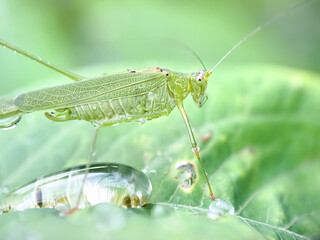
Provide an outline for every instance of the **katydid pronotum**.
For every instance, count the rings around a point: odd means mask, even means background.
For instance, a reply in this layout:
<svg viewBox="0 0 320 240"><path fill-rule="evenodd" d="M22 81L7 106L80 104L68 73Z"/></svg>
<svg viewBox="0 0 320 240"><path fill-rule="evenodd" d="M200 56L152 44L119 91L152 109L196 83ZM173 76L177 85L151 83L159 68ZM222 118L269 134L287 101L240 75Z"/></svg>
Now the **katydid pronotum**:
<svg viewBox="0 0 320 240"><path fill-rule="evenodd" d="M157 67L111 74L88 79L51 64L41 58L28 53L0 39L2 46L36 61L70 78L76 82L63 85L32 91L15 96L0 99L0 128L6 129L15 126L20 120L23 114L39 111L46 111L44 115L52 121L59 122L74 120L83 120L91 122L96 125L87 164L88 169L92 160L98 132L102 127L119 123L142 119L150 120L156 118L169 115L176 106L179 110L186 125L192 149L198 160L209 190L210 198L215 199L210 183L200 157L198 145L182 102L190 93L197 106L201 107L207 99L206 90L209 77L217 66L234 50L241 44L256 33L282 16L288 11L297 8L300 4L278 14L253 30L230 49L212 69L191 73L181 73ZM77 209L80 200L81 188L78 202L73 209ZM87 179L85 175L83 182Z"/></svg>

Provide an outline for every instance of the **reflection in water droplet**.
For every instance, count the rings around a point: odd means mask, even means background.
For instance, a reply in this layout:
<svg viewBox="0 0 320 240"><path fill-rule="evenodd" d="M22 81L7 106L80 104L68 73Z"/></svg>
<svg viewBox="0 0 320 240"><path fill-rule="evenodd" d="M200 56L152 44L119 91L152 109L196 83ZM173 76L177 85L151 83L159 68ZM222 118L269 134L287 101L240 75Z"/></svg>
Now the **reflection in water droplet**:
<svg viewBox="0 0 320 240"><path fill-rule="evenodd" d="M15 127L21 119L22 117L22 115L14 115L16 116L7 117L9 118L0 119L0 129L5 130L9 130Z"/></svg>
<svg viewBox="0 0 320 240"><path fill-rule="evenodd" d="M232 215L236 214L235 213L234 207L229 201L220 199L217 199L211 203L209 207L208 217L215 220L222 216Z"/></svg>

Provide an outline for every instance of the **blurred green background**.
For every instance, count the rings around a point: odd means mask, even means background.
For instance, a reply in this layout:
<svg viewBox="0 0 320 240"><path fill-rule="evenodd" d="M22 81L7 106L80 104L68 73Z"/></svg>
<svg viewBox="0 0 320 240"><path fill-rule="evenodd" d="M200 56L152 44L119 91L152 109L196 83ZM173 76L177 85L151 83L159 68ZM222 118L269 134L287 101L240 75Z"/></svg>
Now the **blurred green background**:
<svg viewBox="0 0 320 240"><path fill-rule="evenodd" d="M177 45L176 40L194 49L202 58L208 68L212 67L233 45L249 32L279 12L298 2L289 0L255 1L249 0L239 1L235 0L221 1L121 1L72 1L58 0L54 1L32 0L25 1L9 0L2 0L0 4L0 37L11 43L67 69L75 70L86 76L91 75L85 71L85 67L94 65L121 62L123 70L130 68L157 66L165 67L179 71L196 71L202 68L196 59ZM319 0L315 3L308 4L293 11L259 33L234 52L224 63L254 62L278 64L316 71L320 69L320 55L319 51L320 31ZM33 81L40 81L49 76L62 77L57 74L23 57L15 55L7 50L0 50L1 96L26 85ZM114 72L115 70L106 67L105 72Z"/></svg>
<svg viewBox="0 0 320 240"><path fill-rule="evenodd" d="M53 211L35 209L16 214L0 215L0 239L25 239L90 238L103 239L107 236L113 239L155 237L170 239L203 237L209 239L254 239L265 238L300 239L320 237L319 220L319 170L320 142L319 113L320 29L319 0L289 13L257 34L232 53L210 79L208 90L209 100L202 109L197 109L190 99L186 99L186 110L191 120L201 147L201 154L216 196L229 201L235 206L236 216L214 221L206 217L210 201L202 176L198 175L197 183L189 194L179 189L179 183L185 176L175 170L175 164L184 161L195 162L193 153L187 150L189 146L187 133L178 112L174 110L170 116L141 125L130 123L103 129L99 135L96 161L115 161L146 169L154 187L151 203L148 208L130 211L107 205L80 211L69 218L61 218ZM208 68L212 67L232 46L257 26L263 24L275 14L300 1L248 1L84 1L2 0L0 4L0 38L60 66L86 76L93 76L136 68L159 66L189 73L203 68L195 57L184 50L177 42L181 42L195 50L201 57ZM47 120L41 112L26 115L16 129L0 132L0 172L1 194L44 174L56 171L64 167L86 162L93 127L86 122L77 121L55 124ZM72 81L28 59L1 48L0 53L0 67L1 79L0 96L20 93L28 90ZM206 142L201 142L199 136L211 133L212 137Z"/></svg>

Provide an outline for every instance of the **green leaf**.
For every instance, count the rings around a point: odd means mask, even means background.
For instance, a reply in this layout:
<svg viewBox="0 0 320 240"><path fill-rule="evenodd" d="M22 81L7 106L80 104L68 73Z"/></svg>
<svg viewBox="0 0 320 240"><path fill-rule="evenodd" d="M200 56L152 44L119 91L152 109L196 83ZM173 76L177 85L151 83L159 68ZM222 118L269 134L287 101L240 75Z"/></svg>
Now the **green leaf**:
<svg viewBox="0 0 320 240"><path fill-rule="evenodd" d="M153 185L153 194L149 204L145 208L128 210L105 204L79 211L67 218L62 218L54 210L32 209L23 212L0 215L0 239L44 239L71 238L119 239L128 238L176 239L180 237L184 239L204 238L209 239L307 239L320 237L320 177L318 173L320 169L319 159L320 155L320 75L310 72L275 66L246 65L217 71L209 80L208 94L209 99L203 108L197 109L191 99L186 99L186 110L194 128L201 149L200 153L216 197L231 202L235 209L235 215L223 217L213 220L207 216L211 202L205 182L194 154L191 150L187 132L178 111L174 110L168 117L153 120L142 125L135 122L123 124L116 127L106 127L99 133L95 161L125 163L145 171ZM24 116L18 126L12 130L0 132L0 179L4 196L6 192L39 176L59 170L65 167L86 162L94 127L89 123L78 121L62 123L53 123L44 118L42 112ZM189 176L188 170L196 171L187 190L180 187ZM201 141L200 136L210 136L205 142ZM183 163L189 170L176 168Z"/></svg>

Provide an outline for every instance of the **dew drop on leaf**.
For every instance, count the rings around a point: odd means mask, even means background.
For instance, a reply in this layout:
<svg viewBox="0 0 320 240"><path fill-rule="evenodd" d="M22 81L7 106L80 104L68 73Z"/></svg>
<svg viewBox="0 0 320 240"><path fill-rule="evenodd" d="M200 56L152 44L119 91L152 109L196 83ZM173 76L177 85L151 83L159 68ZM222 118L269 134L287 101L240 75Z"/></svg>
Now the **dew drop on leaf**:
<svg viewBox="0 0 320 240"><path fill-rule="evenodd" d="M234 206L228 201L221 199L217 199L211 203L209 207L208 216L210 218L215 220L222 216L233 215L235 214Z"/></svg>
<svg viewBox="0 0 320 240"><path fill-rule="evenodd" d="M6 118L0 120L0 129L5 130L9 130L13 128L18 124L21 119L22 116L20 114L18 115L17 115Z"/></svg>

